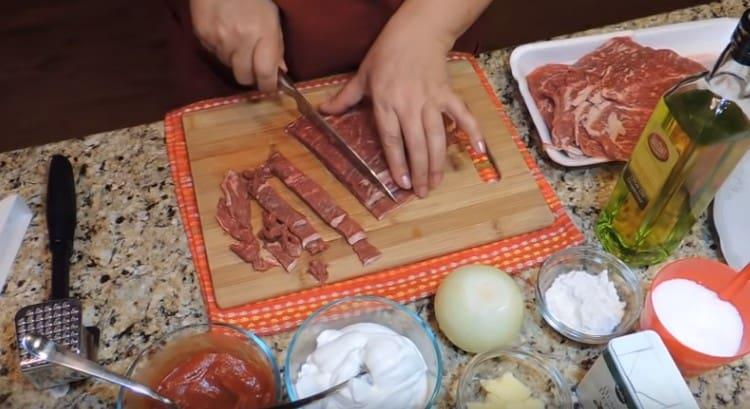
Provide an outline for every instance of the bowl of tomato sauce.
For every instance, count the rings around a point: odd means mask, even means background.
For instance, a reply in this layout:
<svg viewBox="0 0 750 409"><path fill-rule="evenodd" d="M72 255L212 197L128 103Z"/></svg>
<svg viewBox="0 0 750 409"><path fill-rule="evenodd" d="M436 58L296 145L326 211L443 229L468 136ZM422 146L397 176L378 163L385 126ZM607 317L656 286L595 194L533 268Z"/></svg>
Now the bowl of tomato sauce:
<svg viewBox="0 0 750 409"><path fill-rule="evenodd" d="M212 323L185 326L168 334L141 352L128 369L127 376L148 386L174 402L182 409L233 408L254 409L272 405L280 401L282 393L278 364L272 352L262 339L250 332L229 324ZM163 405L150 399L136 395L121 388L118 396L117 405L118 409L162 409Z"/></svg>

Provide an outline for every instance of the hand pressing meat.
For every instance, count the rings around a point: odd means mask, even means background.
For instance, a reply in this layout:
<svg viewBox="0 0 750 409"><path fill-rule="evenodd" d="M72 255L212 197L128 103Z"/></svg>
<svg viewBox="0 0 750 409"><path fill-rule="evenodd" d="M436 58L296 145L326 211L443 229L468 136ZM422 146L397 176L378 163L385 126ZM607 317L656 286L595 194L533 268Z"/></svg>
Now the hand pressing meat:
<svg viewBox="0 0 750 409"><path fill-rule="evenodd" d="M418 196L426 197L429 187L436 187L442 180L444 163L446 156L446 138L442 114L448 115L468 134L473 148L479 152L485 152L484 142L477 122L464 103L453 91L449 83L446 56L457 38L491 1L485 0L446 0L437 4L430 0L406 0L390 19L367 54L356 75L333 97L321 106L322 111L329 114L340 114L357 104L366 94L372 98L377 126L393 179L404 189L413 189Z"/></svg>

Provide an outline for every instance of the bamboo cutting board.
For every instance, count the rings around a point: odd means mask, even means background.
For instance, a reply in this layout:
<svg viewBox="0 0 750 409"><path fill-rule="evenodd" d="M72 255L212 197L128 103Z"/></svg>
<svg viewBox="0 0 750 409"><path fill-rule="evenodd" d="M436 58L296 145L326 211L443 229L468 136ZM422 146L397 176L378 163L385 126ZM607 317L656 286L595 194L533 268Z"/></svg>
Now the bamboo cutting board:
<svg viewBox="0 0 750 409"><path fill-rule="evenodd" d="M270 182L297 210L306 215L330 247L323 255L329 265L330 283L389 268L412 263L549 226L554 219L535 181L473 67L467 60L456 60L448 63L454 89L464 99L479 122L489 150L498 161L501 181L488 183L482 181L467 153L454 146L450 148L444 182L425 199L410 201L378 222L356 199L302 144L283 132L283 128L298 117L294 102L287 97L269 98L186 113L182 118L209 266L217 304L223 309L315 286L317 282L306 273L307 260L304 255L293 274L277 268L257 273L229 250L232 239L222 231L215 220L216 204L221 195L219 185L226 171L252 168L263 162L273 148L280 151L304 172L327 190L349 214L363 226L370 242L382 251L383 257L364 268L345 240L323 222L292 192L275 179ZM340 83L309 88L302 91L315 105L337 89ZM256 231L262 226L258 203L253 203L253 226Z"/></svg>

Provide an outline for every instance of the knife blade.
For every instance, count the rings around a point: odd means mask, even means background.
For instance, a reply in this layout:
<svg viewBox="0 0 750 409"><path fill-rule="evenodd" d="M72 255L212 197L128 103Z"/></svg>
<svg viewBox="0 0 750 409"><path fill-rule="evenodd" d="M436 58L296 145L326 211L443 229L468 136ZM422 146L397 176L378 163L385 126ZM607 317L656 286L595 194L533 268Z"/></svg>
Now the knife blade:
<svg viewBox="0 0 750 409"><path fill-rule="evenodd" d="M389 198L395 202L396 198L394 194L377 175L376 173L352 147L348 144L346 140L333 129L295 86L290 77L284 72L279 70L278 78L279 88L286 94L294 99L298 110L302 115L310 121L330 139L340 150L354 166L377 186L386 193Z"/></svg>

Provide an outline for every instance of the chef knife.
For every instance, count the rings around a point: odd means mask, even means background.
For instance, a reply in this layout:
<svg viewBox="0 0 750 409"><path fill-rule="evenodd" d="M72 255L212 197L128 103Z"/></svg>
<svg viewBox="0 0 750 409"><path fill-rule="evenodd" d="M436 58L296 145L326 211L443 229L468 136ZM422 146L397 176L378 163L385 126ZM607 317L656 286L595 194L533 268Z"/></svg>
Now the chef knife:
<svg viewBox="0 0 750 409"><path fill-rule="evenodd" d="M397 201L395 195L378 177L376 173L352 147L348 144L346 140L333 129L295 86L290 77L284 72L279 69L279 86L282 91L294 99L296 103L298 111L318 128L334 143L356 168L375 184L381 188L393 201Z"/></svg>

